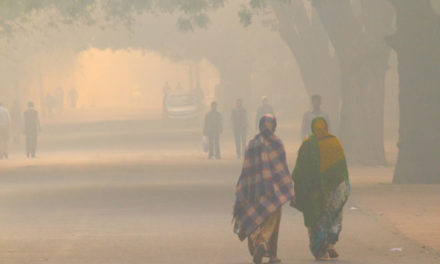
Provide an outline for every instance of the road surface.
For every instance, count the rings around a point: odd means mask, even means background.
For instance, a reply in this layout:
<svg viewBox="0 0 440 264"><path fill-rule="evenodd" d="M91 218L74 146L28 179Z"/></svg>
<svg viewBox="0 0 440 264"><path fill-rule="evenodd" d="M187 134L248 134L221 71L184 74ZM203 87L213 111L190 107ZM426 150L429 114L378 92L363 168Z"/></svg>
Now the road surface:
<svg viewBox="0 0 440 264"><path fill-rule="evenodd" d="M53 128L44 136L39 158L35 160L25 160L18 151L12 153L10 160L0 164L0 263L10 264L41 263L65 264L154 263L220 263L242 264L251 262L246 243L241 243L232 232L231 217L234 189L241 165L234 157L231 144L226 144L225 159L220 161L208 161L200 151L200 137L196 129L176 129L149 128L140 124L137 130L135 121L133 127L127 126L122 130L107 128L111 125L62 128ZM342 258L337 263L370 263L374 264L397 263L440 263L439 254L405 238L391 225L369 212L367 206L358 201L356 193L359 187L354 183L353 194L345 210L344 228L338 248ZM279 245L279 257L286 263L315 263L308 249L308 239L301 215L292 208L284 207ZM399 247L402 251L390 251ZM289 131L280 131L286 135ZM291 143L296 148L298 143Z"/></svg>

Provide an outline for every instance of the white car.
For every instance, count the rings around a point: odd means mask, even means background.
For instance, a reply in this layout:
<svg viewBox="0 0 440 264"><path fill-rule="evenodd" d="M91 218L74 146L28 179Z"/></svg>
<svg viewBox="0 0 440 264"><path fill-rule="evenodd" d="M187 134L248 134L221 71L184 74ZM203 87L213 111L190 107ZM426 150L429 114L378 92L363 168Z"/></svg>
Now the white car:
<svg viewBox="0 0 440 264"><path fill-rule="evenodd" d="M166 97L164 101L164 118L168 120L179 120L198 119L200 114L200 109L197 98L192 94L171 94Z"/></svg>

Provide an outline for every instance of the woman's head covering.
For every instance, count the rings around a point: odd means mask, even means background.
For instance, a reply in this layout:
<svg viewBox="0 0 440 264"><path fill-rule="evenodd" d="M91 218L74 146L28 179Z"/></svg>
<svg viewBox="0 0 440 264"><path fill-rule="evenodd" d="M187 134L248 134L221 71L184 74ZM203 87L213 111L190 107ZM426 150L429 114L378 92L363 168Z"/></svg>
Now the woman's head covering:
<svg viewBox="0 0 440 264"><path fill-rule="evenodd" d="M330 135L329 131L328 130L328 124L324 117L316 117L312 122L312 128L311 126L312 132L318 139L324 138Z"/></svg>
<svg viewBox="0 0 440 264"><path fill-rule="evenodd" d="M277 125L277 121L275 116L270 114L266 114L260 119L259 128L260 132L265 138L273 135L276 129ZM273 129L273 131L267 126L267 122L272 123Z"/></svg>

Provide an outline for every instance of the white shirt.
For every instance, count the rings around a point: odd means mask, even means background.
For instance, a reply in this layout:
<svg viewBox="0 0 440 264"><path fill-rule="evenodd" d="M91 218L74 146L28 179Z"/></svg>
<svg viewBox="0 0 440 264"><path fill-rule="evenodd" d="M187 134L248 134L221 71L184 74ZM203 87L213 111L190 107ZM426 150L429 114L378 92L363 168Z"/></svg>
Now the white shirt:
<svg viewBox="0 0 440 264"><path fill-rule="evenodd" d="M10 117L9 112L5 107L1 106L0 107L0 126L9 126L10 124Z"/></svg>

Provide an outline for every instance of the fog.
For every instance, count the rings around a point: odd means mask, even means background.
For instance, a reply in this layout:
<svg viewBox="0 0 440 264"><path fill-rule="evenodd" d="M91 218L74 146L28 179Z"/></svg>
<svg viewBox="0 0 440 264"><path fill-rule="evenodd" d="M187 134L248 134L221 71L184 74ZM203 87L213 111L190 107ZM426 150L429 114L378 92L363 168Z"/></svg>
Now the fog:
<svg viewBox="0 0 440 264"><path fill-rule="evenodd" d="M92 25L79 18L74 22L63 22L62 13L53 8L39 9L16 19L13 33L3 38L4 43L2 67L4 84L1 90L4 105L11 106L16 99L24 111L27 101L34 101L41 116L43 127L55 126L59 123L81 123L128 119L155 119L158 126L162 118L164 87L167 83L172 89L187 93L200 90L203 95L198 121L177 120L178 126L201 130L203 118L212 101L219 101L219 110L225 118L225 125L230 126L230 113L239 98L244 100L251 126L255 126L255 115L264 95L276 109L277 117L285 120L284 125L299 128L303 113L310 109L310 96L315 93L323 96L323 109L330 113L333 125L333 133L338 134L340 115L332 110L341 108L340 91L330 95L322 86L323 94L305 86L304 80L309 74L297 64L297 54L292 53L288 43L278 31L282 21L277 21L276 15L268 8L261 14L254 14L252 24L246 27L240 20L239 14L247 1L235 1L220 8L207 9L205 12L210 24L187 31L179 29L178 21L186 15L181 12L164 13L148 12L133 15L133 20L128 26L121 22L107 20L98 6L89 11L94 20ZM396 57L393 52L389 57L389 67L385 74L384 124L385 141L394 146L397 141L398 117L398 78ZM49 118L47 94L54 95L61 90L63 94L62 103L64 109L55 109ZM306 15L312 20L312 7L305 1ZM77 100L75 108L71 107L72 91L76 91ZM336 60L334 50L328 50ZM355 3L352 8L362 8ZM56 18L47 19L48 14ZM392 153L391 162L396 157Z"/></svg>
<svg viewBox="0 0 440 264"><path fill-rule="evenodd" d="M330 0L252 1L247 0L147 1L0 1L0 102L9 113L8 134L0 145L0 228L0 263L251 263L246 244L236 239L231 222L235 187L242 171L244 150L234 121L238 100L242 102L246 126L243 133L246 144L260 133L259 124L263 109L272 108L277 121L276 134L284 144L290 174L295 167L299 149L311 124L308 115L325 116L332 134L340 140L345 151L352 189L344 214L344 229L338 248L344 263L438 263L440 256L440 222L438 188L440 181L438 124L440 107L440 36L439 1L346 0L336 3ZM277 253L284 263L314 263L308 248L309 238L300 212L284 205ZM219 153L215 148L208 121L214 101L223 125L219 137ZM35 136L30 138L26 111L30 108L36 110ZM320 107L312 98L320 97Z"/></svg>

